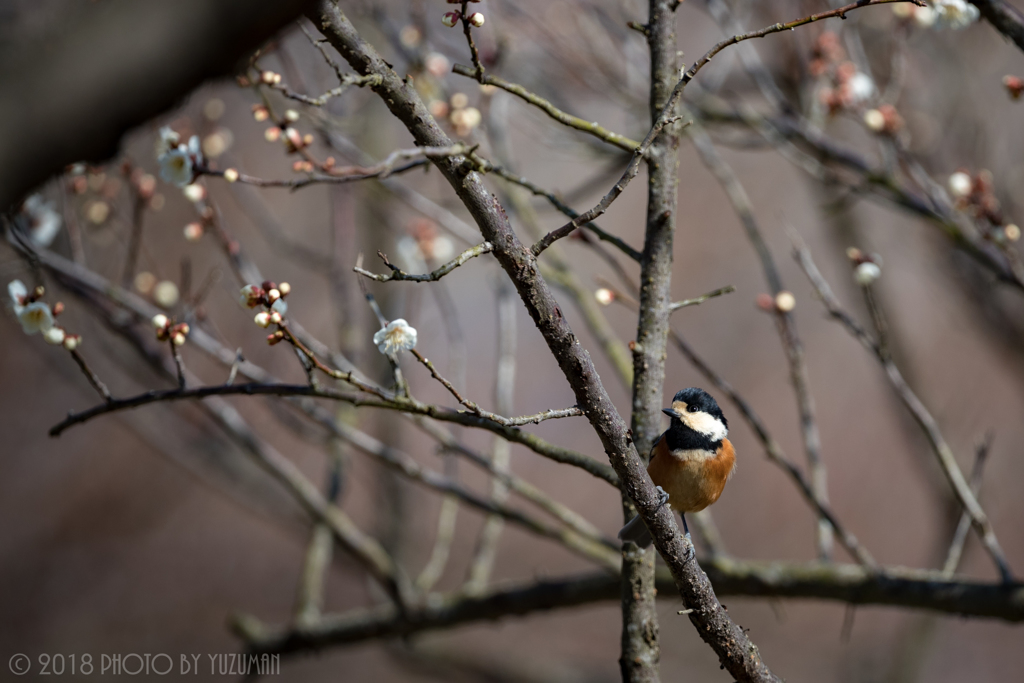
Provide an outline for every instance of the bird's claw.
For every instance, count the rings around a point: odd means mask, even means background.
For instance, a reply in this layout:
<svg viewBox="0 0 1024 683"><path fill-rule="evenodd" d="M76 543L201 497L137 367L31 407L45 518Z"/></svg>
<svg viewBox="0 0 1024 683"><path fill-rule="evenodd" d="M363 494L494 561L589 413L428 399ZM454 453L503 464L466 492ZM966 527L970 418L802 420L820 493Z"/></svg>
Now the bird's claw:
<svg viewBox="0 0 1024 683"><path fill-rule="evenodd" d="M659 508L667 504L670 497L668 493L660 486L657 486L656 489L659 494L659 501L658 506Z"/></svg>

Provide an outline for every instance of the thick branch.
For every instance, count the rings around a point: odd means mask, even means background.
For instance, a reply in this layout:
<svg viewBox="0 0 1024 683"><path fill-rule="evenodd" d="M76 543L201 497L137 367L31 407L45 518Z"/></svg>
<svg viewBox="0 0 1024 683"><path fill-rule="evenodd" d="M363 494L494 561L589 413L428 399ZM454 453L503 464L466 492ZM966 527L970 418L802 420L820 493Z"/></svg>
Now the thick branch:
<svg viewBox="0 0 1024 683"><path fill-rule="evenodd" d="M1016 623L1024 621L1024 584L993 584L945 578L940 572L893 568L878 574L853 565L736 562L722 559L704 562L719 595L833 600L857 605L884 605L928 610L945 614L999 619ZM546 580L495 588L481 595L469 597L458 594L439 595L429 606L415 607L402 619L393 607L385 605L322 618L318 624L299 630L270 628L251 618L236 618L233 628L253 652L294 653L319 650L326 646L350 644L366 640L407 635L469 623L618 599L618 577L594 573L557 580ZM657 584L661 591L671 590L671 579L662 571Z"/></svg>

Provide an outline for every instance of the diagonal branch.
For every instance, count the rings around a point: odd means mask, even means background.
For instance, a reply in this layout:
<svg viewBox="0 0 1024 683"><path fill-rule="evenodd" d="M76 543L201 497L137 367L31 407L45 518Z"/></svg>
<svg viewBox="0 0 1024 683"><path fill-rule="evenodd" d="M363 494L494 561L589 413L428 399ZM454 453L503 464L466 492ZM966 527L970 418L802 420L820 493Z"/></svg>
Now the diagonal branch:
<svg viewBox="0 0 1024 683"><path fill-rule="evenodd" d="M377 253L387 266L392 272L386 275L375 274L358 266L353 268L354 272L379 282L400 281L423 282L435 282L473 258L493 251L493 245L488 242L484 242L467 250L449 262L426 274L408 274L392 264L382 252Z"/></svg>
<svg viewBox="0 0 1024 683"><path fill-rule="evenodd" d="M974 495L957 462L954 453L939 429L938 423L906 382L898 368L885 352L855 320L844 310L828 284L814 263L809 250L797 233L791 231L794 247L794 257L809 279L831 316L838 321L879 360L897 394L923 430L941 467L955 494L972 520L974 526L997 567L1004 582L1012 581L1013 577L990 521Z"/></svg>

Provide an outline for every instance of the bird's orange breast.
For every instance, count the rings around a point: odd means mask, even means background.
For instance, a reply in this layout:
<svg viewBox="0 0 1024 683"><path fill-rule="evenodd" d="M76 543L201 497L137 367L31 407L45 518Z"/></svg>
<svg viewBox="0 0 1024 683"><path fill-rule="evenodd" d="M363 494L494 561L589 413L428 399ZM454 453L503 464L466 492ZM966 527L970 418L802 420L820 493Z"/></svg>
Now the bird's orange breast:
<svg viewBox="0 0 1024 683"><path fill-rule="evenodd" d="M662 487L669 495L669 502L673 509L683 512L698 512L713 504L720 496L735 465L735 451L728 439L723 439L717 452L713 454L699 450L688 451L682 450L673 452L669 449L664 435L654 447L648 471L655 484Z"/></svg>

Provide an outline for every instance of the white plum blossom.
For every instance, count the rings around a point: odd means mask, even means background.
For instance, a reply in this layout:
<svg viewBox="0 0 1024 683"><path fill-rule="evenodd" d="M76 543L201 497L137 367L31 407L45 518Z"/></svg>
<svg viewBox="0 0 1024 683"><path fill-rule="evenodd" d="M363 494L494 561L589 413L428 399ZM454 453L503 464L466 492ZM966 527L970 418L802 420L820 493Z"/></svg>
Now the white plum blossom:
<svg viewBox="0 0 1024 683"><path fill-rule="evenodd" d="M163 126L160 130L155 152L158 158L178 147L180 143L180 135L168 126Z"/></svg>
<svg viewBox="0 0 1024 683"><path fill-rule="evenodd" d="M33 243L39 246L46 247L50 246L62 227L62 219L59 213L55 211L52 203L44 201L40 194L34 194L24 201L23 209L30 219L30 229L29 236Z"/></svg>
<svg viewBox="0 0 1024 683"><path fill-rule="evenodd" d="M858 72L851 76L847 84L848 92L850 99L855 105L866 101L873 97L876 91L874 82L868 75L861 72Z"/></svg>
<svg viewBox="0 0 1024 683"><path fill-rule="evenodd" d="M29 335L48 331L54 327L54 319L50 307L44 303L37 301L21 307L16 312L18 318L24 332Z"/></svg>
<svg viewBox="0 0 1024 683"><path fill-rule="evenodd" d="M410 350L415 348L417 340L417 331L403 319L395 319L374 334L373 340L382 354L387 355L403 350Z"/></svg>
<svg viewBox="0 0 1024 683"><path fill-rule="evenodd" d="M172 130L165 127L160 130L161 139L157 146L158 158L161 178L167 182L177 185L183 188L191 184L194 178L195 166L202 161L201 145L198 136L192 136L187 145L180 143L180 136Z"/></svg>
<svg viewBox="0 0 1024 683"><path fill-rule="evenodd" d="M8 292L12 302L13 311L18 318L24 332L29 335L48 331L54 327L54 318L51 308L46 304L40 301L25 303L29 294L27 287L19 280L9 282Z"/></svg>
<svg viewBox="0 0 1024 683"><path fill-rule="evenodd" d="M19 314L21 309L24 308L24 300L28 295L28 291L25 285L19 280L14 280L9 283L8 288L9 297L11 298L15 314Z"/></svg>
<svg viewBox="0 0 1024 683"><path fill-rule="evenodd" d="M980 15L979 9L965 0L934 0L933 5L936 16L936 26L942 28L949 28L953 30L959 30L967 27L979 19Z"/></svg>
<svg viewBox="0 0 1024 683"><path fill-rule="evenodd" d="M871 284L877 280L881 275L881 268L876 264L869 261L865 261L857 266L854 272L855 281L862 286L866 286Z"/></svg>

